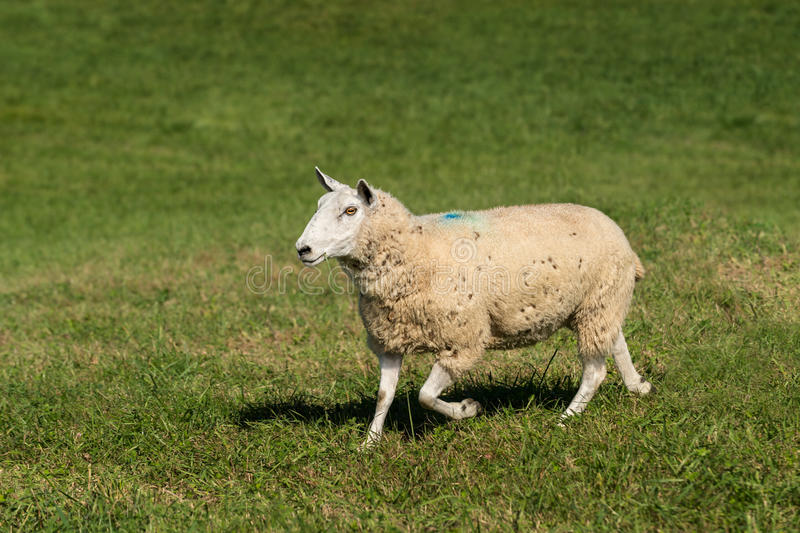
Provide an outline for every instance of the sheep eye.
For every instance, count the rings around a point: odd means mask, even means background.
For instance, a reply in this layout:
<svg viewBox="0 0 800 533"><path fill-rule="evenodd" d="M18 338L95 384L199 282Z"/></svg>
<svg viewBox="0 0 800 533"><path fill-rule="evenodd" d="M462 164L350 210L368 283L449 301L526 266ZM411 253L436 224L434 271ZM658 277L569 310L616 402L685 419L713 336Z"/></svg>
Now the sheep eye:
<svg viewBox="0 0 800 533"><path fill-rule="evenodd" d="M357 208L352 206L345 209L344 213L350 216L354 215L357 212Z"/></svg>

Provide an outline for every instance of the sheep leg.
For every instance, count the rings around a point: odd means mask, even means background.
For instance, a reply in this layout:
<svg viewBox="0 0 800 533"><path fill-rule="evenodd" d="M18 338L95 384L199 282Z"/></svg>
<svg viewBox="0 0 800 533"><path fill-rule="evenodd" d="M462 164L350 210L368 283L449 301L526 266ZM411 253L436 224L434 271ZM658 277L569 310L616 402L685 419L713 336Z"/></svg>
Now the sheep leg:
<svg viewBox="0 0 800 533"><path fill-rule="evenodd" d="M612 348L612 354L616 365L620 373L627 388L632 392L641 395L645 395L651 392L653 387L647 380L638 373L633 365L629 351L623 334L621 331Z"/></svg>
<svg viewBox="0 0 800 533"><path fill-rule="evenodd" d="M599 356L585 356L583 360L583 371L582 380L578 391L566 410L562 415L562 420L568 417L581 413L595 394L606 375L605 357Z"/></svg>
<svg viewBox="0 0 800 533"><path fill-rule="evenodd" d="M481 405L476 401L472 399L466 399L459 402L446 402L438 398L442 391L454 383L453 377L437 362L433 366L430 374L420 391L419 396L419 401L422 406L440 413L452 419L461 419L475 416L482 411Z"/></svg>
<svg viewBox="0 0 800 533"><path fill-rule="evenodd" d="M375 414L369 429L368 435L365 441L362 445L362 450L371 447L378 443L382 434L384 422L395 395L396 388L402 363L402 356L381 353L379 357L381 376Z"/></svg>

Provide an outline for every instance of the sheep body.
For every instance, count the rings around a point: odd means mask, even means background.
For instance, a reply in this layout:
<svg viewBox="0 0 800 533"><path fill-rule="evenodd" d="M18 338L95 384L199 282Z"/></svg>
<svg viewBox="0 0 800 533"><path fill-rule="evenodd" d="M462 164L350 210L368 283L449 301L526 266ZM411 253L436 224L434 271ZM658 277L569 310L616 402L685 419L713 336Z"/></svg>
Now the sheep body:
<svg viewBox="0 0 800 533"><path fill-rule="evenodd" d="M607 354L617 336L629 306L637 271L640 277L644 270L621 230L610 218L595 209L572 204L549 204L495 208L485 211L413 216L391 195L375 190L381 216L372 218L359 234L360 268L350 259L341 262L352 271L361 291L359 311L370 338L382 349L391 353L435 352L439 362L456 376L469 369L484 349L528 345L544 339L564 325L577 332L580 351Z"/></svg>

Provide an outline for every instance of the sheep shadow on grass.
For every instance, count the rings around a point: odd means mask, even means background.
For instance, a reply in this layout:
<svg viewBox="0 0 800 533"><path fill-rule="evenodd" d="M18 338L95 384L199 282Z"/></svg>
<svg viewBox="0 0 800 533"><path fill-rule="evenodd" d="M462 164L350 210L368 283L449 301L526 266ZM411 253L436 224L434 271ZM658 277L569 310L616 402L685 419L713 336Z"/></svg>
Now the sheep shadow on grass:
<svg viewBox="0 0 800 533"><path fill-rule="evenodd" d="M490 416L505 409L520 410L535 406L561 413L575 393L577 388L568 375L545 381L535 370L531 375L523 376L518 374L509 381L496 381L491 374L467 378L441 397L447 401L459 401L465 398L472 398L480 402L485 411L480 416ZM364 395L346 402L331 405L296 390L289 397L281 398L270 397L264 401L248 404L239 411L237 421L240 426L245 428L254 423L272 420L286 420L300 422L326 421L336 425L342 425L353 419L363 421L365 431L374 413L377 395ZM417 401L419 388L403 388L397 393L387 418L386 429L399 432L407 438L424 435L438 426L449 422L446 417L422 408Z"/></svg>

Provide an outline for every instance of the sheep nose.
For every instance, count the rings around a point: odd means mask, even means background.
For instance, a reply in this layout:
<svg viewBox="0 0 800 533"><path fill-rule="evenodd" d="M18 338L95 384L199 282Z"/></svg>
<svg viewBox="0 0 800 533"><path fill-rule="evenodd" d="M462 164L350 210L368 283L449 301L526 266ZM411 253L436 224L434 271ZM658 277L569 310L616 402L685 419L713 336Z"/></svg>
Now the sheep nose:
<svg viewBox="0 0 800 533"><path fill-rule="evenodd" d="M310 253L311 251L311 247L306 245L301 248L297 248L297 250L298 256L302 258L304 256Z"/></svg>

